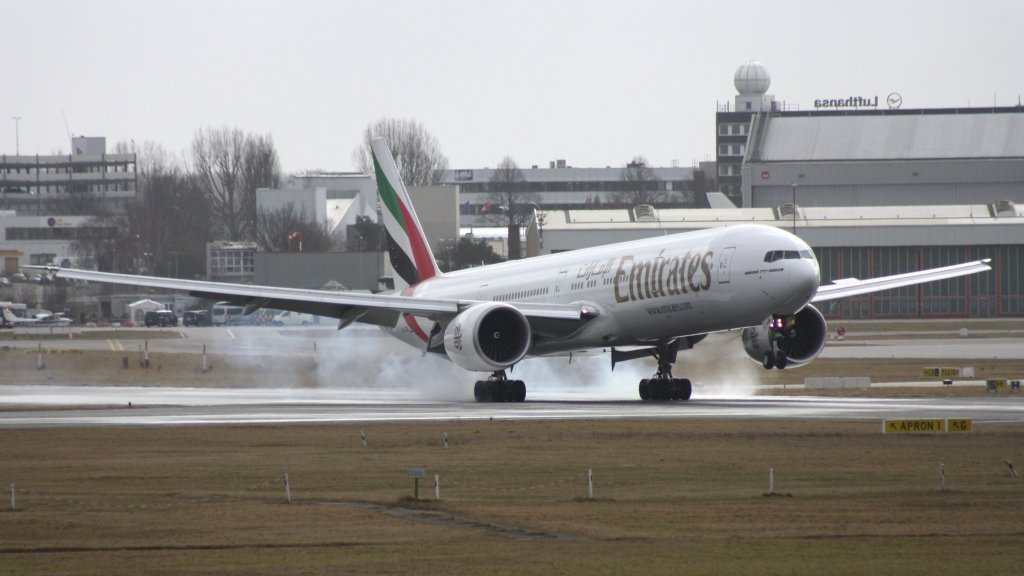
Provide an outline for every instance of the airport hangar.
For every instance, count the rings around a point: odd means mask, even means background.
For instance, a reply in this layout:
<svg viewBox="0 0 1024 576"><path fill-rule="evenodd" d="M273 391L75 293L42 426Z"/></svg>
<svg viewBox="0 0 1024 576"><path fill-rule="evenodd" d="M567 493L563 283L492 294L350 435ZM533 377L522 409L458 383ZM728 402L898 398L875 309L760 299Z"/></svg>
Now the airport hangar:
<svg viewBox="0 0 1024 576"><path fill-rule="evenodd" d="M830 303L821 311L833 319L1024 317L1024 106L902 110L902 96L817 99L813 110L803 111L768 94L771 78L764 66L754 61L739 67L734 75L735 101L719 104L716 119L716 176L719 190L743 208L697 209L637 207L632 210L539 210L527 234L527 255L551 253L669 233L744 223L759 223L792 230L815 248L823 281L888 275L984 258L992 258L993 272Z"/></svg>
<svg viewBox="0 0 1024 576"><path fill-rule="evenodd" d="M841 300L823 305L820 310L831 319L961 318L1024 317L1024 208L1007 203L975 205L800 208L797 214L777 208L674 209L538 211L527 232L527 254L548 254L611 243L722 226L755 223L778 227L795 233L812 246L820 264L822 283L843 278L868 278L954 264L975 259L992 258L993 272Z"/></svg>

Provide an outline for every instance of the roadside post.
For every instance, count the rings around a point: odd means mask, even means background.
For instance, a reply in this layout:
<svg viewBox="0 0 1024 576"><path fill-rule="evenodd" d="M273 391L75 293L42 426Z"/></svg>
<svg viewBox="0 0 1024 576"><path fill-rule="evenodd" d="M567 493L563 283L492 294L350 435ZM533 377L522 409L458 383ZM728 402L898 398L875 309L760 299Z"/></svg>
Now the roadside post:
<svg viewBox="0 0 1024 576"><path fill-rule="evenodd" d="M425 477L425 468L419 467L421 468L409 468L407 472L408 476L409 477L414 479L414 499L419 500L419 479Z"/></svg>

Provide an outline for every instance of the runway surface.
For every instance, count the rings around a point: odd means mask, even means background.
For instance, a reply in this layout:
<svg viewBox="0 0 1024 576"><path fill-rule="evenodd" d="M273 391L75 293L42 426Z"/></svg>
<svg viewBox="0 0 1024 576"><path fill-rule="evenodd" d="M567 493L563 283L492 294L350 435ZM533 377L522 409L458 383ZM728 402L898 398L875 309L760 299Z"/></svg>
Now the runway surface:
<svg viewBox="0 0 1024 576"><path fill-rule="evenodd" d="M314 358L334 373L348 374L364 366L389 368L383 382L407 382L411 373L431 379L416 386L369 388L347 386L316 388L282 388L277 382L258 384L249 389L40 385L0 381L0 427L194 425L513 419L822 419L867 421L891 418L970 418L980 422L1024 422L1024 400L1019 396L891 399L754 396L757 367L743 356L736 333L710 336L703 349L695 349L684 362L706 357L712 365L730 366L728 378L736 380L744 367L753 372L746 385L731 390L718 386L696 387L693 400L683 403L645 403L636 399L635 382L645 375L628 373L629 365L610 374L604 358L585 359L557 372L542 362L526 363L517 376L531 382L526 404L480 404L470 401L471 384L461 385L445 363L425 364L418 352L372 328L360 328L339 332L331 328L182 328L139 332L132 340L115 339L124 332L99 332L99 338L37 341L21 339L4 343L7 348L34 350L39 346L49 349L107 350L126 353L146 347L152 352L197 353L204 350L241 359ZM1016 324L1007 324L1014 329L994 331L983 338L949 338L947 333L925 335L888 333L893 339L828 342L822 358L1024 358L1024 346Z"/></svg>
<svg viewBox="0 0 1024 576"><path fill-rule="evenodd" d="M793 419L851 421L877 421L902 418L971 418L977 423L1024 423L1024 398L1017 396L894 399L888 398L753 397L721 398L695 398L689 402L652 403L629 399L586 400L572 394L540 394L522 405L466 402L408 401L409 390L374 391L265 389L237 390L173 388L30 386L0 387L0 428L70 426L142 426L434 421L573 419L739 419L748 420Z"/></svg>

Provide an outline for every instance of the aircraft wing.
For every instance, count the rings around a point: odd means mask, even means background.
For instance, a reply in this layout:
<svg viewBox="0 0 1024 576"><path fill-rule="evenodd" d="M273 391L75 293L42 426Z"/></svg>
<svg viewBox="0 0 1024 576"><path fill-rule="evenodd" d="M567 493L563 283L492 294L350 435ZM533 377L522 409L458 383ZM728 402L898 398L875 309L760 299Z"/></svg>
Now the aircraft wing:
<svg viewBox="0 0 1024 576"><path fill-rule="evenodd" d="M853 278L836 280L831 284L820 286L812 302L820 302L855 296L934 281L954 278L985 271L991 270L990 259L985 259L950 266L864 280Z"/></svg>
<svg viewBox="0 0 1024 576"><path fill-rule="evenodd" d="M139 286L185 292L196 297L231 302L246 307L246 314L265 307L337 318L341 321L339 327L343 327L355 321L389 327L393 327L402 313L438 320L452 317L479 301L421 298L389 294L378 294L302 289L155 277L61 268L23 266L51 271L57 277L95 282ZM514 304L529 320L547 321L578 323L596 316L596 310L585 305L524 304Z"/></svg>

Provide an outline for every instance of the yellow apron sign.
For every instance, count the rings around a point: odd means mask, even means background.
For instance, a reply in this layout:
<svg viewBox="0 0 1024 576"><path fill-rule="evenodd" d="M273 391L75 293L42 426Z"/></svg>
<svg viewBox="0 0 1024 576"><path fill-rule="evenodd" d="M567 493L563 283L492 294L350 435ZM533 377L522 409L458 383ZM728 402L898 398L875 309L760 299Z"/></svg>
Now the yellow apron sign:
<svg viewBox="0 0 1024 576"><path fill-rule="evenodd" d="M936 434L968 432L972 432L972 420L968 419L910 419L906 420L883 420L883 434Z"/></svg>
<svg viewBox="0 0 1024 576"><path fill-rule="evenodd" d="M972 420L968 419L947 419L947 432L951 433L972 432Z"/></svg>
<svg viewBox="0 0 1024 576"><path fill-rule="evenodd" d="M942 368L927 368L923 369L923 376L927 377L950 378L957 378L961 377L961 368L954 368L944 367Z"/></svg>

